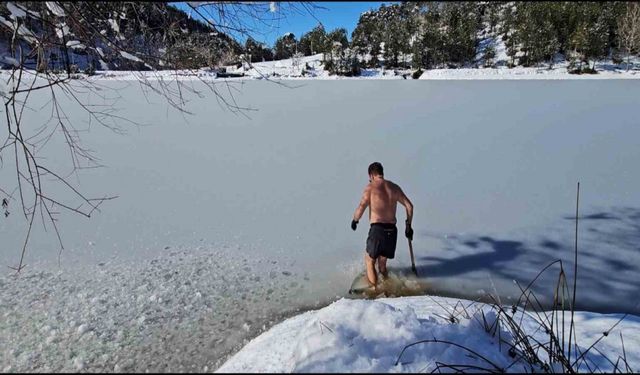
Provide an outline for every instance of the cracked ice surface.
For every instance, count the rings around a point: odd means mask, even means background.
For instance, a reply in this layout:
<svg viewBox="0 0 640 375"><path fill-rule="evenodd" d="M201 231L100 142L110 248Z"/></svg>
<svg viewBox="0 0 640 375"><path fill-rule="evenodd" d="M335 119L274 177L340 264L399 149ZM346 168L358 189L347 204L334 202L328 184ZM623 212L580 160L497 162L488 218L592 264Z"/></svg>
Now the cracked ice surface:
<svg viewBox="0 0 640 375"><path fill-rule="evenodd" d="M211 371L247 341L284 317L292 315L298 310L286 309L306 291L307 281L302 278L294 283L290 281L298 276L296 271L272 260L248 258L235 254L236 248L200 246L195 248L168 248L155 259L135 264L112 262L100 263L80 274L42 269L26 269L18 276L1 276L0 281L0 359L3 371L52 371L56 372L83 371L107 372L130 371Z"/></svg>

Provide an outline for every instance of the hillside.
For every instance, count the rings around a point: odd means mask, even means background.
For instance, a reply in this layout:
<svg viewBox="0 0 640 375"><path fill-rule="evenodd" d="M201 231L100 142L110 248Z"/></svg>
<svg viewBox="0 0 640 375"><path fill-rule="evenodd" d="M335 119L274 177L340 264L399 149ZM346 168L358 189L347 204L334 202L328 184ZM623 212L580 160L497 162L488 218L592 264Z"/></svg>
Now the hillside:
<svg viewBox="0 0 640 375"><path fill-rule="evenodd" d="M214 69L217 74L222 66L233 76L300 78L326 78L338 76L373 78L453 78L486 77L501 78L517 76L555 78L575 74L599 74L618 76L634 76L639 69L640 33L640 5L620 2L590 3L557 2L553 3L518 2L442 2L393 4L362 13L350 38L343 27L327 32L321 24L297 38L292 32L285 33L270 47L249 37L244 45L197 18L167 3L97 2L5 2L0 5L0 61L5 69L19 64L23 56L26 68L39 70L72 72L121 71ZM257 16L245 15L247 22Z"/></svg>
<svg viewBox="0 0 640 375"><path fill-rule="evenodd" d="M0 6L0 58L5 67L14 65L24 57L24 66L31 69L61 71L128 70L145 70L175 68L182 69L209 66L219 61L225 61L225 55L236 55L241 47L236 41L201 21L196 20L181 10L162 2L2 2Z"/></svg>

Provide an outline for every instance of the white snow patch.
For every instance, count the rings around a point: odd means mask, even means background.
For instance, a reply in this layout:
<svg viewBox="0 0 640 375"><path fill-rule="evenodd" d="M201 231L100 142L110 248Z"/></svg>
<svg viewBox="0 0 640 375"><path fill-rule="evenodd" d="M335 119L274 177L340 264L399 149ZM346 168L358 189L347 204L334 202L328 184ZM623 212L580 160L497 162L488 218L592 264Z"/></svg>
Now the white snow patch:
<svg viewBox="0 0 640 375"><path fill-rule="evenodd" d="M79 41L77 40L71 40L66 43L66 46L70 48L77 49L83 49L87 47Z"/></svg>
<svg viewBox="0 0 640 375"><path fill-rule="evenodd" d="M2 55L4 56L0 56L0 61L2 61L4 63L12 65L15 67L19 67L20 66L20 62L16 59L12 57L7 55ZM5 92L7 91L2 91Z"/></svg>
<svg viewBox="0 0 640 375"><path fill-rule="evenodd" d="M487 305L441 297L421 296L370 301L341 299L320 310L307 312L282 322L253 340L216 371L223 372L426 372L435 370L437 361L447 364L472 365L492 368L485 360L470 357L468 352L444 343L424 343L413 346L400 355L407 345L423 340L443 340L464 346L480 354L501 368L506 368L514 361L508 354L508 345L499 345L499 338L510 340L510 333L501 326L499 335L488 333L482 322L486 319L488 327L495 323L498 315ZM623 331L629 365L633 368L640 366L640 352L628 349L640 346L640 317L629 316L596 346L597 350L616 358L622 351L618 333ZM585 312L576 312L577 341L584 351L619 319L619 315L608 315ZM460 308L459 323L453 324L438 315L447 316L447 310L455 311L454 305L461 302L472 315L465 319ZM536 334L537 323L526 314L523 323L525 330L544 342L544 333ZM590 359L602 369L613 370L610 364L592 349ZM528 371L525 363L518 362L507 370L514 372Z"/></svg>
<svg viewBox="0 0 640 375"><path fill-rule="evenodd" d="M142 62L142 60L136 56L133 55L125 51L120 51L121 56L129 60L138 62Z"/></svg>
<svg viewBox="0 0 640 375"><path fill-rule="evenodd" d="M20 24L17 30L17 34L29 43L37 42L36 35L23 24ZM8 20L1 16L0 17L0 22L4 24L13 31L16 31L16 27L17 21L15 23Z"/></svg>
<svg viewBox="0 0 640 375"><path fill-rule="evenodd" d="M46 5L50 12L57 16L62 17L66 15L63 8L61 7L60 6L57 2L48 1L47 0Z"/></svg>
<svg viewBox="0 0 640 375"><path fill-rule="evenodd" d="M111 27L114 31L114 32L119 33L120 31L118 23L116 20L110 18L108 21Z"/></svg>
<svg viewBox="0 0 640 375"><path fill-rule="evenodd" d="M104 60L100 59L99 59L99 63L101 68L101 70L106 71L110 68L109 67L108 65Z"/></svg>
<svg viewBox="0 0 640 375"><path fill-rule="evenodd" d="M63 39L64 36L70 34L70 31L68 25L65 24L67 23L60 23L62 24L58 24L55 30L56 30L56 34L59 39Z"/></svg>
<svg viewBox="0 0 640 375"><path fill-rule="evenodd" d="M467 68L445 69L436 69L426 70L418 79L439 80L481 80L485 79L490 80L519 80L523 79L528 80L541 79L548 80L567 79L571 80L590 79L636 79L640 78L640 71L632 70L627 72L623 69L601 70L596 74L569 74L565 66L560 66L550 69L543 67L519 67L509 68L505 67L491 68Z"/></svg>
<svg viewBox="0 0 640 375"><path fill-rule="evenodd" d="M23 8L18 6L12 2L7 2L6 5L7 8L11 13L10 17L14 19L19 18L25 17L26 16L26 12Z"/></svg>

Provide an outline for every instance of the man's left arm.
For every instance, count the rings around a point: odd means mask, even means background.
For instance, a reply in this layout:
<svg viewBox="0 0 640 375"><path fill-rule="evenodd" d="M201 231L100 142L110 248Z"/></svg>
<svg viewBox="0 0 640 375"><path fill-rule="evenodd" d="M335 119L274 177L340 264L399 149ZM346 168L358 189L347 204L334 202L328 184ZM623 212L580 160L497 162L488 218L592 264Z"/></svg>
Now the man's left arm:
<svg viewBox="0 0 640 375"><path fill-rule="evenodd" d="M405 232L406 237L410 240L412 240L413 236L412 222L413 216L413 204L409 199L404 193L401 188L398 187L399 198L399 202L404 206L406 210L407 218L405 222L406 225Z"/></svg>

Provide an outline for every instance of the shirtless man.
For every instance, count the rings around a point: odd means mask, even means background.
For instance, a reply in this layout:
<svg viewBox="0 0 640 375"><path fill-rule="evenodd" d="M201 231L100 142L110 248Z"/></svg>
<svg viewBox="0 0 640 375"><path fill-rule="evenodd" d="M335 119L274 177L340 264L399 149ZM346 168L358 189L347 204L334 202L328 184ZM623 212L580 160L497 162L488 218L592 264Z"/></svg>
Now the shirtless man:
<svg viewBox="0 0 640 375"><path fill-rule="evenodd" d="M396 216L396 209L398 201L405 207L407 216L405 234L408 239L412 241L413 233L411 226L413 211L413 206L411 202L399 186L392 182L384 179L383 168L380 162L374 162L368 167L369 183L365 188L359 204L355 211L350 227L355 231L358 223L368 205L369 207L369 220L371 224L367 240L365 252L365 263L367 271L367 277L370 284L376 288L377 284L377 276L375 265L377 260L379 270L383 277L387 277L387 259L394 259L397 239Z"/></svg>

